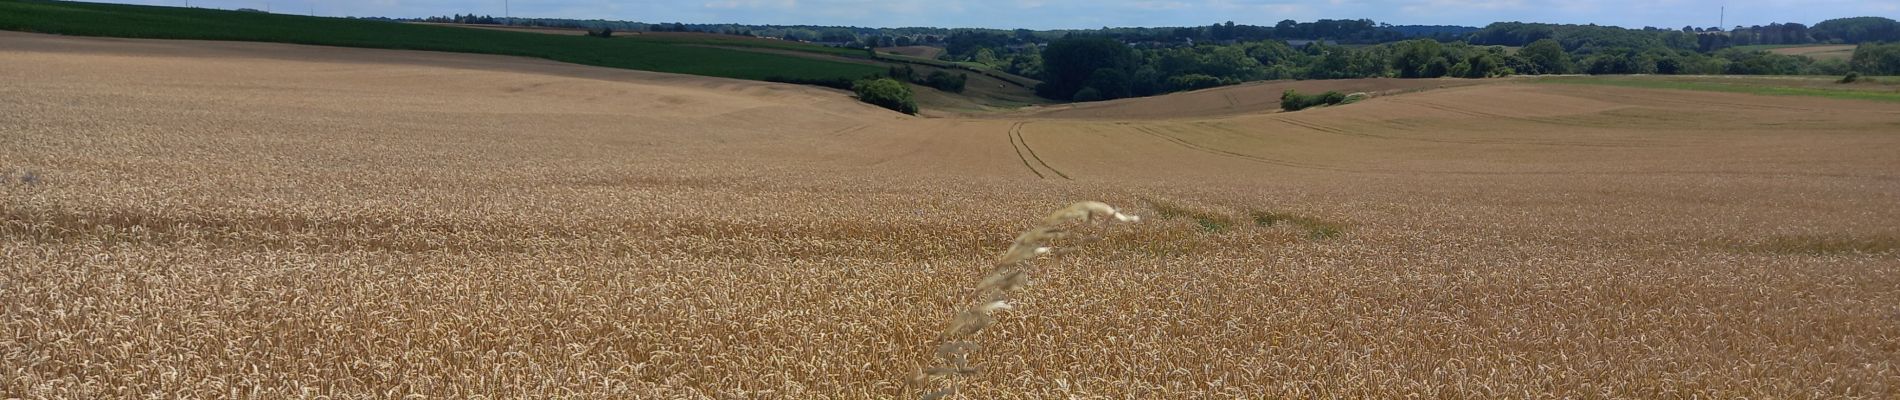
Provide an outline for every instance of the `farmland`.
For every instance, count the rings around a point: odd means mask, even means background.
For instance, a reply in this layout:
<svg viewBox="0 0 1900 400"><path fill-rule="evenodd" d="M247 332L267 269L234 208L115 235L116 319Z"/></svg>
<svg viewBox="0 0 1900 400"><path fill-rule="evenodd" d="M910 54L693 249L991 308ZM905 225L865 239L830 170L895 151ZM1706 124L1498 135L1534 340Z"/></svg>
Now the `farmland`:
<svg viewBox="0 0 1900 400"><path fill-rule="evenodd" d="M1739 46L1735 48L1746 51L1754 51L1761 50L1784 55L1797 55L1810 57L1819 60L1829 59L1845 61L1851 58L1856 46L1852 45L1751 45L1749 46Z"/></svg>
<svg viewBox="0 0 1900 400"><path fill-rule="evenodd" d="M643 37L624 40L608 40L568 35L553 35L494 30L478 30L444 26L202 9L23 0L0 0L0 30L10 30L88 36L272 42L354 47L439 51L532 57L586 65L743 79L792 78L808 80L855 79L883 72L882 68L859 64L704 46L706 40L683 40Z"/></svg>
<svg viewBox="0 0 1900 400"><path fill-rule="evenodd" d="M1642 88L1724 92L1782 96L1798 96L1895 102L1900 102L1900 81L1890 77L1871 78L1852 84L1841 84L1836 77L1784 76L1762 77L1729 76L1570 76L1538 78L1533 81L1540 83L1618 86Z"/></svg>
<svg viewBox="0 0 1900 400"><path fill-rule="evenodd" d="M934 337L1013 237L1052 210L1078 200L1101 200L1143 217L1069 253L1030 264L1031 284L978 340L974 372L959 398L1893 398L1900 390L1900 114L1893 102L1528 80L1368 80L1271 82L1137 99L938 118L903 117L822 88L574 65L532 58L261 43L91 38L0 32L0 298L0 398L534 397L871 399L915 397L903 381L931 361ZM1381 93L1360 103L1285 113L1272 110L1281 88Z"/></svg>

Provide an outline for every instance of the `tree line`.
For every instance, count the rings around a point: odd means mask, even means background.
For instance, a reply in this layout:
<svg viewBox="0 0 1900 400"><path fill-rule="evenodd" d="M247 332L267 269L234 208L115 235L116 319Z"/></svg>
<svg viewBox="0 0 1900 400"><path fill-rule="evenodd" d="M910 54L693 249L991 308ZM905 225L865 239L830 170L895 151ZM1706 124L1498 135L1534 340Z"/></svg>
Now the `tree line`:
<svg viewBox="0 0 1900 400"><path fill-rule="evenodd" d="M927 45L945 48L944 60L982 64L1011 74L1042 79L1036 93L1052 99L1095 100L1152 95L1263 80L1300 79L1483 77L1549 74L1811 74L1840 75L1852 71L1875 75L1900 74L1900 47L1878 43L1900 41L1900 22L1881 17L1840 18L1814 24L1782 23L1753 26L1626 29L1612 26L1502 22L1479 28L1451 26L1396 26L1365 20L1282 21L1272 26L1223 23L1194 27L1112 28L1077 30L898 28L661 23L523 18L500 21L488 16L456 15L423 19L432 22L489 23L635 31L704 32L822 42L858 48ZM1860 44L1851 60L1820 60L1736 48L1754 45L1795 45L1819 43ZM946 88L958 87L957 76L913 76L902 72L889 74L897 79Z"/></svg>
<svg viewBox="0 0 1900 400"><path fill-rule="evenodd" d="M1841 75L1853 72L1876 75L1900 75L1900 43L1861 43L1850 60L1815 60L1808 57L1734 48L1703 52L1699 43L1672 35L1648 35L1591 28L1533 37L1521 47L1485 43L1499 43L1495 38L1473 37L1473 42L1457 41L1445 44L1433 39L1416 39L1366 46L1348 46L1314 42L1295 47L1278 40L1184 47L1143 48L1103 36L1074 36L1056 41L1033 57L1040 65L1033 68L1042 81L1036 94L1053 99L1087 101L1146 96L1261 80L1287 79L1408 78L1480 78L1519 75L1570 74ZM1500 30L1478 34L1514 35Z"/></svg>

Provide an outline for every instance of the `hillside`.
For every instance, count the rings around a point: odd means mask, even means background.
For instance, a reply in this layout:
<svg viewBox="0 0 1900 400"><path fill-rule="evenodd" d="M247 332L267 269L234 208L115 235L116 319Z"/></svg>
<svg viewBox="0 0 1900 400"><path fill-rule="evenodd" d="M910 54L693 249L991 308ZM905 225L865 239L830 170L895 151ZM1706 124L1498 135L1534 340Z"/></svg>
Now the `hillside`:
<svg viewBox="0 0 1900 400"><path fill-rule="evenodd" d="M423 50L536 57L585 65L745 79L792 78L811 81L855 79L884 72L881 68L859 64L711 47L692 43L652 40L604 40L597 38L447 27L375 21L187 8L25 0L0 0L0 30L8 30L88 36L273 42L371 48Z"/></svg>
<svg viewBox="0 0 1900 400"><path fill-rule="evenodd" d="M1851 58L1856 48L1854 45L1820 45L1800 46L1777 46L1765 50L1777 54L1806 56L1818 60L1834 60L1847 61Z"/></svg>
<svg viewBox="0 0 1900 400"><path fill-rule="evenodd" d="M1102 119L1170 119L1199 118L1263 113L1279 110L1281 97L1286 90L1295 90L1309 94L1336 91L1343 93L1363 92L1376 95L1478 84L1483 81L1456 79L1402 79L1379 78L1367 79L1284 81L1266 81L1148 97L1053 105L1022 110L1011 117Z"/></svg>
<svg viewBox="0 0 1900 400"><path fill-rule="evenodd" d="M1074 236L1025 268L1030 283L978 338L958 395L976 399L1121 398L1895 398L1900 329L1900 137L1893 102L1486 79L1298 112L1195 110L1220 90L1182 93L1176 118L1025 114L1017 118L912 118L859 103L826 88L599 67L520 57L246 42L96 38L0 32L0 268L0 394L25 398L425 398L880 399L921 397L907 378L938 361L939 337L1002 252L1052 210L1080 200L1101 200L1142 218L1140 223L1069 227ZM1338 81L1378 90L1439 81Z"/></svg>

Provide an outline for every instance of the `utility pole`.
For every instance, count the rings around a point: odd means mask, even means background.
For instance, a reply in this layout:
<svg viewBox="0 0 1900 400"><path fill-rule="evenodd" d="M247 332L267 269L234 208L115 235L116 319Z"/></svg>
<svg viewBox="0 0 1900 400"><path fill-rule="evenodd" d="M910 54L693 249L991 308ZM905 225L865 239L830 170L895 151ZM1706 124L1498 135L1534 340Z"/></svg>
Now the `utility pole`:
<svg viewBox="0 0 1900 400"><path fill-rule="evenodd" d="M513 25L510 6L508 0L504 0L504 19L507 20L506 25Z"/></svg>
<svg viewBox="0 0 1900 400"><path fill-rule="evenodd" d="M1718 28L1727 29L1725 21L1725 4L1720 9Z"/></svg>

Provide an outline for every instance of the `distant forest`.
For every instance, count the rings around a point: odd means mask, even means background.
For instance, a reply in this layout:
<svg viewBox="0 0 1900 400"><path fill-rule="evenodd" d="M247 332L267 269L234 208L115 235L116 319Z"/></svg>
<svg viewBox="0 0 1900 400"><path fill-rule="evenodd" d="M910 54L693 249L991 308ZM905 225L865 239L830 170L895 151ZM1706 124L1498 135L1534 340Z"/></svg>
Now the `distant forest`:
<svg viewBox="0 0 1900 400"><path fill-rule="evenodd" d="M1457 26L1397 26L1366 20L1282 21L1272 26L1225 23L1191 27L1113 28L1070 30L899 28L661 23L591 20L504 18L461 15L410 20L415 21L515 25L660 32L698 32L771 38L857 48L923 45L944 48L942 60L984 64L1006 72L1043 80L1036 93L1052 99L1084 101L1144 96L1263 80L1296 79L1487 77L1546 74L1656 74L1841 75L1853 72L1875 75L1900 75L1900 22L1882 16L1833 19L1814 24L1778 23L1761 26L1656 28L1631 29L1613 26L1501 22L1481 28ZM1817 59L1762 51L1765 45L1858 44L1850 60Z"/></svg>

